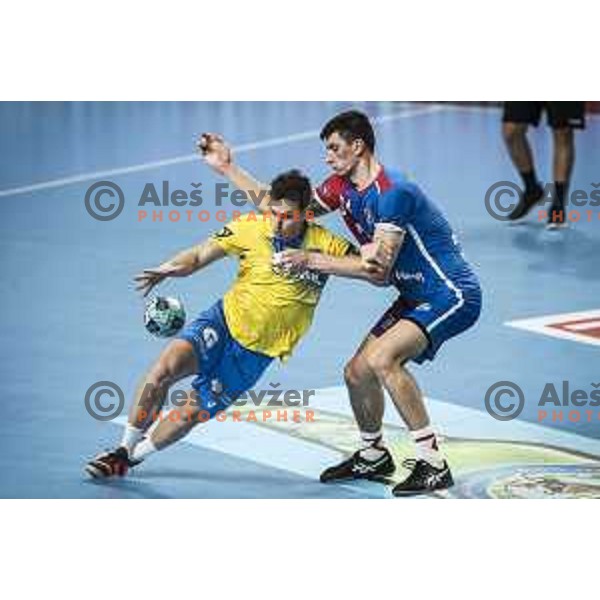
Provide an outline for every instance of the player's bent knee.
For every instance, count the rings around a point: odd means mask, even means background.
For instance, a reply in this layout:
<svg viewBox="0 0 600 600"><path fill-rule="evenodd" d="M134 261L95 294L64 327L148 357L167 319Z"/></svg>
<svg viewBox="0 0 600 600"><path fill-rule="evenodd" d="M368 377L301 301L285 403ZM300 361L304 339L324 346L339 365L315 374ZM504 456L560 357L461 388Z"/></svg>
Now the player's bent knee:
<svg viewBox="0 0 600 600"><path fill-rule="evenodd" d="M393 370L399 367L400 363L405 361L400 357L394 356L389 353L375 350L369 352L366 359L370 369L379 377L385 377Z"/></svg>
<svg viewBox="0 0 600 600"><path fill-rule="evenodd" d="M349 387L357 387L373 379L375 375L371 369L365 357L359 356L361 357L355 357L346 364L344 368L344 380Z"/></svg>

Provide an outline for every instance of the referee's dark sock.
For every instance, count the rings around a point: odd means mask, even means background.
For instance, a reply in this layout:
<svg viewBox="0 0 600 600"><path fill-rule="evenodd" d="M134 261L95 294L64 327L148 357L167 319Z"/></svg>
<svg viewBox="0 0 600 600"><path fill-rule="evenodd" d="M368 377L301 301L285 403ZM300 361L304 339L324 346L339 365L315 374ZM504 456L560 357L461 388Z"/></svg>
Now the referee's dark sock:
<svg viewBox="0 0 600 600"><path fill-rule="evenodd" d="M534 168L530 171L524 172L519 172L525 187L525 193L527 196L531 195L536 192L542 187L538 180Z"/></svg>

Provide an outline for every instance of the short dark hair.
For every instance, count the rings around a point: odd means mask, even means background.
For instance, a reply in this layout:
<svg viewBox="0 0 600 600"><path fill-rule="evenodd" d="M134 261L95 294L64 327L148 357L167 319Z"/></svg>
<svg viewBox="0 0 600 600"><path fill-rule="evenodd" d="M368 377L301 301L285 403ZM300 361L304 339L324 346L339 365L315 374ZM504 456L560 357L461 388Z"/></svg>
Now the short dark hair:
<svg viewBox="0 0 600 600"><path fill-rule="evenodd" d="M333 133L337 132L345 141L350 142L358 139L362 140L370 152L374 152L375 146L375 133L368 117L364 114L355 110L350 110L337 115L325 124L320 134L320 139L325 140L330 137Z"/></svg>
<svg viewBox="0 0 600 600"><path fill-rule="evenodd" d="M279 200L286 199L300 204L300 210L304 210L308 205L312 198L312 186L310 180L299 170L294 169L280 174L271 182L270 189L270 195L272 200Z"/></svg>

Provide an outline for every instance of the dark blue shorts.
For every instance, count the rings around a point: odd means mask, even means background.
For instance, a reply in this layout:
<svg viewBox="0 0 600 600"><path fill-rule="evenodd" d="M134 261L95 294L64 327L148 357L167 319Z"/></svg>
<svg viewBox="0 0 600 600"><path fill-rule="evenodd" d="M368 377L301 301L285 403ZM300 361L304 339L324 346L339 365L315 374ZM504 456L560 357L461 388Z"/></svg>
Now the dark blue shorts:
<svg viewBox="0 0 600 600"><path fill-rule="evenodd" d="M198 362L198 375L191 384L198 395L202 410L206 410L212 419L217 412L226 409L239 395L252 388L272 361L271 357L245 348L232 337L226 323L221 300L201 314L184 328L178 337L188 341L193 345Z"/></svg>
<svg viewBox="0 0 600 600"><path fill-rule="evenodd" d="M376 338L380 336L402 319L411 321L421 328L429 341L429 345L423 353L412 360L420 364L426 360L433 360L437 352L444 342L458 335L473 326L478 319L481 311L482 300L480 287L476 285L469 285L462 288L457 286L456 293L450 294L444 291L422 302L405 299L401 297L396 300L370 331Z"/></svg>

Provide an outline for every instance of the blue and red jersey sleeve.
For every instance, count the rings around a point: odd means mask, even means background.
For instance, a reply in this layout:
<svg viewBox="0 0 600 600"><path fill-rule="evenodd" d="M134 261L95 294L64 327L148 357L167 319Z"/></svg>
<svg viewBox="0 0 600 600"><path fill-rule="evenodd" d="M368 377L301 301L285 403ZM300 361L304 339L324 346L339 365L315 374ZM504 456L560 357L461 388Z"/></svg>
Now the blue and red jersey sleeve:
<svg viewBox="0 0 600 600"><path fill-rule="evenodd" d="M344 179L337 175L332 175L314 190L314 195L316 199L323 208L328 211L334 211L339 209L342 201L342 193L345 184Z"/></svg>

